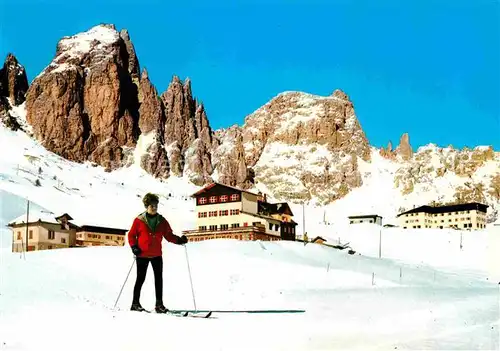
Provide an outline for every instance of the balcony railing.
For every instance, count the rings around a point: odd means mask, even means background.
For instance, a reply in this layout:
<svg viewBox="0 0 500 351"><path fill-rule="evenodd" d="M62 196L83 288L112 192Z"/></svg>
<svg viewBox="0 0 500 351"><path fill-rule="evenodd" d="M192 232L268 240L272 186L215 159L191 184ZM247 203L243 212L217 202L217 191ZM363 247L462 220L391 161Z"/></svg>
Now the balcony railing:
<svg viewBox="0 0 500 351"><path fill-rule="evenodd" d="M248 227L242 226L244 227L239 227L224 229L211 229L199 230L201 229L193 230L186 230L182 231L183 234L188 236L191 235L208 235L212 234L233 233L245 233L249 232L266 233L265 226L246 226Z"/></svg>

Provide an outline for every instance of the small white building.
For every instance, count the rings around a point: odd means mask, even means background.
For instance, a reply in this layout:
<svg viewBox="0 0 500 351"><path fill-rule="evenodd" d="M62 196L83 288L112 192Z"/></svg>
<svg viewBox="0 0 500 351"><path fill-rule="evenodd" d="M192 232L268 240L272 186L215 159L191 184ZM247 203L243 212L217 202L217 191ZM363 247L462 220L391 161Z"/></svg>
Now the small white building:
<svg viewBox="0 0 500 351"><path fill-rule="evenodd" d="M382 225L382 217L378 215L358 215L354 216L349 216L349 222L350 224L371 223Z"/></svg>

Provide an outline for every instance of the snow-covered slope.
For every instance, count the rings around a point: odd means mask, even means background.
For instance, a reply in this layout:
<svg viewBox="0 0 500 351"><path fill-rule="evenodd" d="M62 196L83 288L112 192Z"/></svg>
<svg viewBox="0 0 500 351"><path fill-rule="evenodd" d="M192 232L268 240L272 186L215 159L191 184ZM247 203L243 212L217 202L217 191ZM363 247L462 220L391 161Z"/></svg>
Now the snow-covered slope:
<svg viewBox="0 0 500 351"><path fill-rule="evenodd" d="M298 314L215 314L212 320L192 319L127 311L130 305L135 276L135 269L129 276L115 310L114 305L133 259L128 247L108 247L31 252L24 260L13 254L5 254L0 269L2 280L0 300L0 345L6 350L77 350L100 349L129 350L160 349L183 350L286 350L380 349L499 349L498 286L478 277L458 275L420 266L396 263L389 260L348 255L344 252L314 244L304 246L295 242L240 242L232 240L215 240L188 244L188 254L197 308L218 310L281 309L300 309L306 312ZM164 244L164 301L168 307L176 309L193 309L193 301L184 248L170 244ZM153 279L151 270L142 289L141 302L147 308L152 308L154 301Z"/></svg>

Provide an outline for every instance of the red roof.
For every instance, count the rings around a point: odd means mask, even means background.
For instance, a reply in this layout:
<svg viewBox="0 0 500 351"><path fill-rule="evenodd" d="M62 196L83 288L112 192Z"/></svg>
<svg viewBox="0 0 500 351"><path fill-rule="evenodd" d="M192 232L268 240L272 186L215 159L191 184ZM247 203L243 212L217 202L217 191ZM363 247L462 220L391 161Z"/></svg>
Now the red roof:
<svg viewBox="0 0 500 351"><path fill-rule="evenodd" d="M241 192L245 192L253 195L258 196L258 194L253 193L249 191L226 185L221 183L214 182L210 184L209 184L201 189L195 193L190 196L194 197L197 196L210 189L217 185L231 189Z"/></svg>

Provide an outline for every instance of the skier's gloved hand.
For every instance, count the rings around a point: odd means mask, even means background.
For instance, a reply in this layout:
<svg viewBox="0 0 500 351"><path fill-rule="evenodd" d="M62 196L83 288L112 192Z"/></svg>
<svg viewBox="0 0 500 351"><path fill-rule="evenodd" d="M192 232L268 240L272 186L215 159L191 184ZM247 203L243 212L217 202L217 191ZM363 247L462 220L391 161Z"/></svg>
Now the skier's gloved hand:
<svg viewBox="0 0 500 351"><path fill-rule="evenodd" d="M137 256L141 254L142 250L137 246L139 245L135 245L131 247L133 254Z"/></svg>
<svg viewBox="0 0 500 351"><path fill-rule="evenodd" d="M187 243L188 241L187 237L185 235L181 235L183 236L179 237L178 242L179 245L182 245Z"/></svg>

